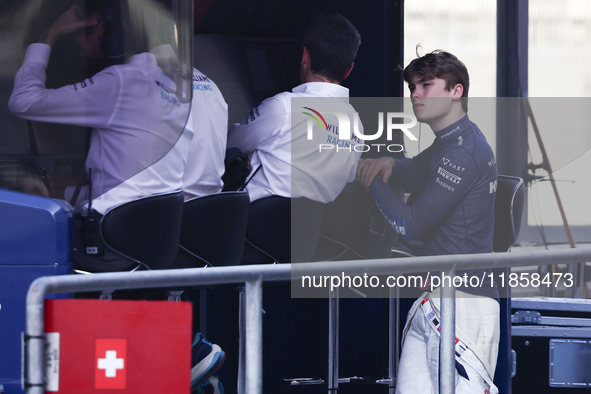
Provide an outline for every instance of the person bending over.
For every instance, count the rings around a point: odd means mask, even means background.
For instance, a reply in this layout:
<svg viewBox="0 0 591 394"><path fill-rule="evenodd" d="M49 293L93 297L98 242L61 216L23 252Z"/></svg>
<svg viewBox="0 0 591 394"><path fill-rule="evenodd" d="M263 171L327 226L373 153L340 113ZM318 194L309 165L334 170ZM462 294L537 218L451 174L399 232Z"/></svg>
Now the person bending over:
<svg viewBox="0 0 591 394"><path fill-rule="evenodd" d="M73 5L42 34L38 42L29 46L23 64L15 76L14 88L9 101L9 108L15 115L29 120L81 126L92 128L89 151L85 165L87 185L79 187L77 199L73 195L64 196L73 203L77 213L75 221L77 230L83 226L85 216L92 214L100 217L113 207L148 196L181 190L183 186L183 175L193 131L191 124L187 124L191 104L182 104L177 96L177 86L157 65L156 57L149 50L144 31L135 30L128 15L125 1L110 1L92 0L87 2L84 11L77 5ZM111 58L113 65L78 83L54 89L45 89L46 69L53 44L62 36L76 32L82 56L91 59ZM74 267L79 269L92 272L126 271L138 264L105 247L104 255L86 254L80 231L75 231ZM193 346L192 387L196 387L219 368L225 356L221 349L197 334Z"/></svg>

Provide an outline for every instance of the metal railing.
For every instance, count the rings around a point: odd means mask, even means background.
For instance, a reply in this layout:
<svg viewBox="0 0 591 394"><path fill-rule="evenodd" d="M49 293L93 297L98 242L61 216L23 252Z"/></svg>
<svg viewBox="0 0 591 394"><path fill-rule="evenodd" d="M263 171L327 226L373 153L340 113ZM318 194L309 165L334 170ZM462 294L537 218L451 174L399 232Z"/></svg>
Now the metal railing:
<svg viewBox="0 0 591 394"><path fill-rule="evenodd" d="M147 271L128 273L109 273L90 275L51 276L38 278L31 285L27 296L26 321L25 385L27 394L43 394L45 382L44 371L44 302L46 294L88 291L113 291L119 289L129 289L245 283L246 311L246 335L245 392L249 394L262 394L262 283L268 281L285 281L291 279L291 264L278 264L192 269ZM387 275L417 272L438 271L452 277L456 270L484 268L497 268L540 265L550 265L556 263L579 263L591 261L591 248L549 251L415 257L314 263L299 263L298 268L310 275L340 275L344 270L362 272L373 275ZM455 335L455 288L449 287L442 290L441 315L442 322L440 354L440 393L453 393L455 389L454 345Z"/></svg>

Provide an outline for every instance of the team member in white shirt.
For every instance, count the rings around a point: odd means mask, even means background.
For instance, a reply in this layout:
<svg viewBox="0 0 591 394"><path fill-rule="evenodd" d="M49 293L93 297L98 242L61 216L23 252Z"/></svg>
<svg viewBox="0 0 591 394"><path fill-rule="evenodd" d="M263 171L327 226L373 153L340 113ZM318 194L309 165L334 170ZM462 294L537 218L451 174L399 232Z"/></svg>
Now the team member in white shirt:
<svg viewBox="0 0 591 394"><path fill-rule="evenodd" d="M40 42L29 47L23 65L16 75L14 88L9 104L10 110L18 116L32 120L93 127L86 167L87 179L91 174L92 188L91 196L82 192L75 205L86 215L88 198L92 199L92 209L104 215L111 207L146 196L182 189L185 181L183 176L189 150L200 148L191 145L193 121L188 123L190 104L178 100L177 87L158 66L155 54L146 51L129 57L126 64L109 67L80 83L53 90L45 88L45 71L53 43L61 36L82 29L78 36L78 41L86 58L101 58L105 55L102 44L105 19L99 10L106 12L106 6L99 1L95 4L87 4L85 17L79 7L74 5L55 22L42 36ZM195 389L212 375L223 363L226 353L197 333L192 348L191 388ZM105 254L99 258L85 255L80 237L75 237L74 261L77 268L93 271L118 271L128 269L136 263L120 256L105 245ZM213 175L212 187L220 190L221 176ZM82 221L76 220L78 228ZM170 57L169 62L177 60Z"/></svg>
<svg viewBox="0 0 591 394"><path fill-rule="evenodd" d="M194 134L191 144L183 178L183 187L186 199L217 193L221 191L224 185L222 179L225 170L224 163L228 132L228 106L215 82L194 67L193 72L193 98L189 122L192 122Z"/></svg>
<svg viewBox="0 0 591 394"><path fill-rule="evenodd" d="M260 168L248 183L247 188L251 201L273 195L291 198L305 197L315 201L326 203L334 200L342 190L347 182L353 181L360 153L351 148L362 141L358 139L342 141L335 132L339 124L335 114L323 110L321 101L310 100L308 108L298 104L298 108L292 108L293 98L307 99L328 98L328 108L346 114L352 122L355 110L349 103L349 90L339 84L351 73L360 42L360 35L354 26L342 15L334 14L329 16L317 16L306 32L303 43L304 47L300 68L300 79L302 84L294 88L292 92L284 92L263 101L258 107L251 110L245 121L231 130L228 137L228 147L238 147L249 157L253 172ZM320 130L314 126L313 138L309 140L307 122L312 121L304 112L312 113L317 119L324 118ZM333 148L320 150L320 144L331 145ZM345 145L351 149L344 149Z"/></svg>
<svg viewBox="0 0 591 394"><path fill-rule="evenodd" d="M177 86L158 68L155 56L148 52L129 54L126 64L112 66L77 84L55 89L45 89L45 71L53 43L60 37L78 30L78 42L86 58L99 58L104 56L101 40L105 26L101 14L87 7L85 17L78 6L74 5L51 25L41 37L40 42L29 46L23 65L16 75L14 89L9 102L9 109L18 116L31 120L84 126L93 128L86 165L86 176L91 175L92 195L88 196L88 187L83 187L74 207L85 216L90 197L93 209L103 215L111 207L146 196L183 189L182 177L193 132L191 127L186 127L191 105L181 103L176 94ZM85 256L78 244L73 257L79 268L97 271L114 271L128 269L133 263L116 255L110 256L108 252L97 262L95 256Z"/></svg>
<svg viewBox="0 0 591 394"><path fill-rule="evenodd" d="M220 192L224 185L222 179L225 170L224 163L228 131L228 106L215 82L198 70L193 68L192 82L193 94L190 117L187 124L193 129L194 134L190 144L189 152L183 176L183 188L186 200L193 198ZM154 48L150 51L156 56L158 63L165 73L175 65L169 63L177 58L170 45L164 44Z"/></svg>

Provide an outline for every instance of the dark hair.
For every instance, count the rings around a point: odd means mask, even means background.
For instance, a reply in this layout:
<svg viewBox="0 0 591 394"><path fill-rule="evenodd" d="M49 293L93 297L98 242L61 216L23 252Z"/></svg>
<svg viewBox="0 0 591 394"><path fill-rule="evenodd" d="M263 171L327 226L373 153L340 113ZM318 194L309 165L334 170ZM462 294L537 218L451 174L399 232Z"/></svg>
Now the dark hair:
<svg viewBox="0 0 591 394"><path fill-rule="evenodd" d="M100 15L102 19L103 18L104 10L104 3L106 3L102 0L86 0L82 2L82 6L85 14L87 17L96 14Z"/></svg>
<svg viewBox="0 0 591 394"><path fill-rule="evenodd" d="M413 79L417 76L421 79L427 80L436 78L443 79L446 83L446 89L450 90L457 84L463 85L462 107L465 112L469 111L467 101L469 86L469 76L466 66L453 54L441 50L437 50L415 59L404 69L403 78L409 84L413 83Z"/></svg>
<svg viewBox="0 0 591 394"><path fill-rule="evenodd" d="M335 13L328 16L320 15L315 17L306 31L303 41L303 46L309 51L311 62L311 70L333 81L341 82L345 74L354 61L361 42L360 34L350 21L338 13Z"/></svg>
<svg viewBox="0 0 591 394"><path fill-rule="evenodd" d="M131 6L135 4L133 0L86 0L84 4L84 11L87 17L94 14L100 15L105 31L101 40L101 45L106 57L111 57L115 64L124 62L125 58L130 56L148 51L148 46L145 32L147 27L144 20L136 15L130 15L133 11Z"/></svg>

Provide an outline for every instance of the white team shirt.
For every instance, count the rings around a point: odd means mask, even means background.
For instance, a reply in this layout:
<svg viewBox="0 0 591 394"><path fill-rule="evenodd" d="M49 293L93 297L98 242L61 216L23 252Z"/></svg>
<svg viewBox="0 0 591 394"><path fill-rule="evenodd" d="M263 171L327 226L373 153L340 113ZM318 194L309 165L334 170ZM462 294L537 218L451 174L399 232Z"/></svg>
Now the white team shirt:
<svg viewBox="0 0 591 394"><path fill-rule="evenodd" d="M57 89L45 89L45 71L51 50L49 45L37 43L28 48L23 65L16 75L14 88L9 103L9 109L16 115L30 120L83 126L93 128L85 170L92 169L92 207L102 215L111 207L146 196L182 189L182 177L193 132L192 127L187 126L190 104L181 104L176 97L174 83L167 78L157 64L153 54L145 53L132 56L126 64L109 67L82 82ZM88 188L84 186L74 207L86 211L88 198Z"/></svg>
<svg viewBox="0 0 591 394"><path fill-rule="evenodd" d="M195 133L190 143L188 156L183 177L183 185L185 200L201 196L217 193L221 191L223 187L222 177L225 170L224 162L228 131L228 106L223 97L222 93L214 82L197 69L193 68L192 82L193 94L190 117L188 123ZM158 62L165 72L173 66L165 64L167 59L176 59L173 49L168 43L152 48L151 52L155 54Z"/></svg>
<svg viewBox="0 0 591 394"><path fill-rule="evenodd" d="M353 181L361 151L342 149L336 149L336 144L343 145L335 131L338 123L335 115L323 112L329 126L324 129L314 130L313 139L307 140L307 122L312 119L303 114L304 108L293 108L294 115L292 124L292 98L298 98L298 107L303 102L299 99L310 99L311 105L320 109L317 98L330 98L329 106L346 114L353 122L355 110L349 103L349 89L336 84L320 82L310 82L298 86L291 92L284 92L265 100L256 108L251 110L244 122L233 127L228 136L228 147L238 147L250 158L253 171L261 164L261 168L252 178L247 187L251 201L272 195L276 195L291 198L306 197L312 200L325 203L333 201L342 190L347 182ZM332 144L334 148L320 151L320 144ZM363 127L359 124L359 130L363 134ZM354 141L351 146L357 145Z"/></svg>
<svg viewBox="0 0 591 394"><path fill-rule="evenodd" d="M223 187L222 177L225 170L224 162L228 131L228 106L216 84L197 69L193 69L193 96L189 122L193 125L194 135L191 141L183 179L183 187L186 200L196 197L217 193L221 191Z"/></svg>

